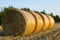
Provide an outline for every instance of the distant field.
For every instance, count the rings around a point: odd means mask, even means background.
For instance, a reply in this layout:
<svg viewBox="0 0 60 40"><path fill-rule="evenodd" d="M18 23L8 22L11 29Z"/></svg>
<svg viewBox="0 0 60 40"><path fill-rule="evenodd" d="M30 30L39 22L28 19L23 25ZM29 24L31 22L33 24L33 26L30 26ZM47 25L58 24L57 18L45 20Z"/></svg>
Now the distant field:
<svg viewBox="0 0 60 40"><path fill-rule="evenodd" d="M54 29L43 32L38 33L29 35L27 36L21 36L23 37L19 36L14 37L12 36L4 36L2 37L1 35L0 40L60 40L60 23L55 23L55 25Z"/></svg>
<svg viewBox="0 0 60 40"><path fill-rule="evenodd" d="M60 23L55 23L55 27L60 28Z"/></svg>

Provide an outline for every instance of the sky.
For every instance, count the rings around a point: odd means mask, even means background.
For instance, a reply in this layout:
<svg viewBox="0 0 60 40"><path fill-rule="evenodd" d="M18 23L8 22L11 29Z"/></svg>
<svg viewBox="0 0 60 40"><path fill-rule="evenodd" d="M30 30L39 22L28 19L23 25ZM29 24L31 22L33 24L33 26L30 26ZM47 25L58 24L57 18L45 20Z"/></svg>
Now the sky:
<svg viewBox="0 0 60 40"><path fill-rule="evenodd" d="M20 9L21 8L30 8L32 10L37 11L41 11L45 10L47 14L51 13L52 11L54 15L59 15L60 17L60 0L0 0L0 11L5 7L7 7L12 6Z"/></svg>

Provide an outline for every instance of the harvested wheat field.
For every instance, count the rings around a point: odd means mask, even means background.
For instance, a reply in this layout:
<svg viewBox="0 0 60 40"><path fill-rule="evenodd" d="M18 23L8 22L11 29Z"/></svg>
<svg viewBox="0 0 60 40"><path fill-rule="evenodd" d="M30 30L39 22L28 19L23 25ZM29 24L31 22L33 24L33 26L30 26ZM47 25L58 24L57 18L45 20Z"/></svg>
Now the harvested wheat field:
<svg viewBox="0 0 60 40"><path fill-rule="evenodd" d="M33 34L26 36L0 36L0 40L60 40L60 23L55 23L55 25L54 29L42 32L34 34Z"/></svg>

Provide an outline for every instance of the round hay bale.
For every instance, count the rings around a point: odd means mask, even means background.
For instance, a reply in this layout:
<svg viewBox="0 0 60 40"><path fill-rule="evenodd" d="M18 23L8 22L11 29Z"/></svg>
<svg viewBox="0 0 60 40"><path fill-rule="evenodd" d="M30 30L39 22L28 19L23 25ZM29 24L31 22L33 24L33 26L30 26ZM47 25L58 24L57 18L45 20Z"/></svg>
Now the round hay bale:
<svg viewBox="0 0 60 40"><path fill-rule="evenodd" d="M0 25L0 30L3 30L2 25Z"/></svg>
<svg viewBox="0 0 60 40"><path fill-rule="evenodd" d="M6 34L11 36L11 35L15 36L23 34L23 35L27 35L33 32L33 31L35 27L35 20L32 14L29 13L25 11L21 10L11 9L13 10L8 10L4 15L2 19L3 23L2 21L3 30L7 33Z"/></svg>
<svg viewBox="0 0 60 40"><path fill-rule="evenodd" d="M49 25L48 29L50 29L54 28L55 21L54 20L50 15L45 15L48 17L49 21Z"/></svg>
<svg viewBox="0 0 60 40"><path fill-rule="evenodd" d="M44 31L48 29L49 25L49 20L47 16L45 14L39 13L40 15L43 19L43 26L42 31Z"/></svg>
<svg viewBox="0 0 60 40"><path fill-rule="evenodd" d="M20 12L22 13L25 19L26 23L26 27L24 32L23 35L26 35L32 33L34 31L36 23L34 16L30 13L26 11L21 10Z"/></svg>
<svg viewBox="0 0 60 40"><path fill-rule="evenodd" d="M37 32L41 31L41 30L43 26L43 20L41 16L39 14L32 11L29 12L35 17L36 22L36 26L33 32Z"/></svg>

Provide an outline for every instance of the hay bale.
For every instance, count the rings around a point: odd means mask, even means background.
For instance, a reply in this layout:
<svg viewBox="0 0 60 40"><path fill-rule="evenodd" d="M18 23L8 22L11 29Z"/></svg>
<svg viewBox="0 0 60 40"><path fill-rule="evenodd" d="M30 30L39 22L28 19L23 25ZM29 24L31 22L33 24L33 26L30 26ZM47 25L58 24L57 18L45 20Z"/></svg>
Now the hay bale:
<svg viewBox="0 0 60 40"><path fill-rule="evenodd" d="M37 32L41 31L41 30L43 27L43 20L41 16L39 14L32 11L29 12L35 17L36 22L36 26L33 32L37 33Z"/></svg>
<svg viewBox="0 0 60 40"><path fill-rule="evenodd" d="M43 26L42 31L44 31L48 29L49 25L49 20L47 16L45 14L39 13L39 14L43 19Z"/></svg>
<svg viewBox="0 0 60 40"><path fill-rule="evenodd" d="M48 17L49 21L49 25L48 29L50 29L54 28L55 21L54 20L50 15L45 15Z"/></svg>
<svg viewBox="0 0 60 40"><path fill-rule="evenodd" d="M27 35L31 33L32 33L35 28L36 21L35 20L34 16L30 13L26 11L21 10L20 12L21 12L24 17L26 22L26 26L25 31L23 34L23 35Z"/></svg>
<svg viewBox="0 0 60 40"><path fill-rule="evenodd" d="M2 25L0 25L0 30L3 30Z"/></svg>
<svg viewBox="0 0 60 40"><path fill-rule="evenodd" d="M25 11L21 10L11 9L13 10L8 10L4 15L2 19L2 23L3 29L7 34L7 35L11 35L9 36L13 35L14 36L23 34L24 35L30 34L34 29L35 27L35 20L33 16L29 13Z"/></svg>

